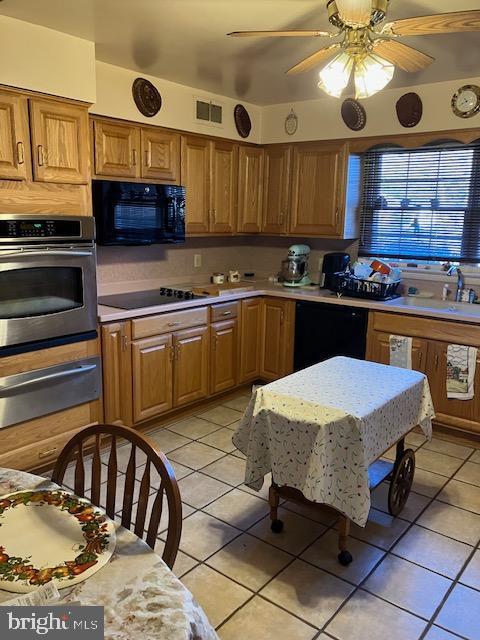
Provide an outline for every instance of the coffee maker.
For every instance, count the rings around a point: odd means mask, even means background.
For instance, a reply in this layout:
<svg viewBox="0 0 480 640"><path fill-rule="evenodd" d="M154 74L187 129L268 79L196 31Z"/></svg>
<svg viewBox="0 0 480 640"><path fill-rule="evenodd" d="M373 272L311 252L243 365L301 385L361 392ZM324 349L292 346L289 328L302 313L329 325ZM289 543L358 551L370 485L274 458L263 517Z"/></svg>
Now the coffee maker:
<svg viewBox="0 0 480 640"><path fill-rule="evenodd" d="M332 277L334 273L342 272L346 269L350 262L350 256L348 253L338 252L334 252L330 253L326 253L323 258L322 270L320 283L320 287L329 289L332 282Z"/></svg>
<svg viewBox="0 0 480 640"><path fill-rule="evenodd" d="M310 250L310 246L302 244L303 245L293 245L289 247L287 258L282 261L281 274L283 281L283 285L287 287L299 287L311 284L312 282L308 275L308 261Z"/></svg>

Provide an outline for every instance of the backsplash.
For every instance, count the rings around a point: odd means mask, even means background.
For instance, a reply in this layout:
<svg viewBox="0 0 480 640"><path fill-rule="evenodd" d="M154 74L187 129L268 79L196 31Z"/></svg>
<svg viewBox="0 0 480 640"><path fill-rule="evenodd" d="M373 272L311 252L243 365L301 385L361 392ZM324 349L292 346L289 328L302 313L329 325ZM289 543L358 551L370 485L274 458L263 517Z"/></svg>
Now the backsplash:
<svg viewBox="0 0 480 640"><path fill-rule="evenodd" d="M97 273L99 292L103 293L106 289L112 290L112 284L116 290L131 289L135 282L155 281L167 284L192 282L203 283L207 282L214 271L226 272L230 269L239 269L242 275L246 271L254 271L256 279L264 279L278 273L282 259L286 257L288 246L297 243L307 243L312 249L309 262L311 278L317 281L319 273L319 263L325 253L332 251L346 251L356 258L358 249L356 241L349 241L279 237L218 237L190 238L182 245L154 245L147 247L97 247L98 268ZM201 254L201 267L194 268L194 254Z"/></svg>

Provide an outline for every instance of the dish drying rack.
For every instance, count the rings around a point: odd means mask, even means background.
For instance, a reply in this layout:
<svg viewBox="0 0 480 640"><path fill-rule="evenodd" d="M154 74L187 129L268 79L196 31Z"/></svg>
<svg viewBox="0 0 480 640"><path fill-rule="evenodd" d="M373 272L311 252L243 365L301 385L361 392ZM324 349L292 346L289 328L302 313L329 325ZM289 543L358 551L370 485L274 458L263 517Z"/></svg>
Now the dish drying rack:
<svg viewBox="0 0 480 640"><path fill-rule="evenodd" d="M345 295L353 297L373 300L378 301L384 301L400 297L397 291L400 281L389 283L378 282L370 280L364 280L356 278L351 273L341 272L333 274L330 289L340 295Z"/></svg>

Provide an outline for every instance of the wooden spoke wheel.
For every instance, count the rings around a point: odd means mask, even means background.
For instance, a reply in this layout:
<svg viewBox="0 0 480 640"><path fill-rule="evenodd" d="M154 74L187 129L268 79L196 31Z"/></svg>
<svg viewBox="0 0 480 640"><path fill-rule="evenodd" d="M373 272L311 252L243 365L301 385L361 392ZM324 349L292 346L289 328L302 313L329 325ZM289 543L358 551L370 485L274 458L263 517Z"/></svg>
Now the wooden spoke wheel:
<svg viewBox="0 0 480 640"><path fill-rule="evenodd" d="M396 516L401 512L404 507L409 495L413 481L415 469L415 457L413 449L407 449L395 463L391 478L388 499L388 508L391 515Z"/></svg>

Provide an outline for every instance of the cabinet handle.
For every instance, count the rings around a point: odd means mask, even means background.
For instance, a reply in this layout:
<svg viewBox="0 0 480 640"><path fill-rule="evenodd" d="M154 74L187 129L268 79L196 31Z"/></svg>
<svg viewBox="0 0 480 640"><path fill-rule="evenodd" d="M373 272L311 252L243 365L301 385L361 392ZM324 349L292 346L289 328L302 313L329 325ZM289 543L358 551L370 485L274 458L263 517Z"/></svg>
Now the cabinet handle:
<svg viewBox="0 0 480 640"><path fill-rule="evenodd" d="M437 369L438 367L439 362L439 358L438 353L436 353L434 359L434 368Z"/></svg>
<svg viewBox="0 0 480 640"><path fill-rule="evenodd" d="M284 312L282 309L280 316L280 324L283 324L284 322Z"/></svg>
<svg viewBox="0 0 480 640"><path fill-rule="evenodd" d="M19 141L17 143L17 158L18 164L23 164L25 161L24 151L24 147L23 142Z"/></svg>
<svg viewBox="0 0 480 640"><path fill-rule="evenodd" d="M213 212L210 208L208 211L208 218L210 223L214 222L213 221Z"/></svg>
<svg viewBox="0 0 480 640"><path fill-rule="evenodd" d="M232 311L224 311L223 313L222 311L222 316L227 316L232 314Z"/></svg>
<svg viewBox="0 0 480 640"><path fill-rule="evenodd" d="M339 220L339 207L337 207L335 213L335 225L337 225Z"/></svg>
<svg viewBox="0 0 480 640"><path fill-rule="evenodd" d="M212 215L213 223L215 223L216 219L216 209L213 209L212 211Z"/></svg>
<svg viewBox="0 0 480 640"><path fill-rule="evenodd" d="M282 211L280 211L279 215L279 219L278 221L279 225L283 225L284 219L284 212Z"/></svg>
<svg viewBox="0 0 480 640"><path fill-rule="evenodd" d="M175 357L177 360L180 356L181 352L181 345L179 344L176 345L176 350Z"/></svg>
<svg viewBox="0 0 480 640"><path fill-rule="evenodd" d="M175 358L175 346L173 345L170 346L170 351L169 355L170 361L173 361Z"/></svg>
<svg viewBox="0 0 480 640"><path fill-rule="evenodd" d="M421 368L422 364L423 357L423 353L421 350L419 353L419 368Z"/></svg>
<svg viewBox="0 0 480 640"><path fill-rule="evenodd" d="M135 166L136 166L137 161L136 156L136 149L132 149L132 165Z"/></svg>
<svg viewBox="0 0 480 640"><path fill-rule="evenodd" d="M149 167L150 169L151 163L151 157L150 153L148 149L146 149L145 152L145 161L146 167Z"/></svg>
<svg viewBox="0 0 480 640"><path fill-rule="evenodd" d="M172 327L177 326L181 324L180 322L169 322L168 324L167 322L167 326Z"/></svg>
<svg viewBox="0 0 480 640"><path fill-rule="evenodd" d="M39 452L38 457L41 459L49 457L57 452L58 448L59 447L54 447L54 448L46 450Z"/></svg>
<svg viewBox="0 0 480 640"><path fill-rule="evenodd" d="M127 340L127 336L124 334L123 333L121 340L122 340L121 345L122 343L122 351L126 351L127 349L128 344Z"/></svg>
<svg viewBox="0 0 480 640"><path fill-rule="evenodd" d="M42 145L38 145L37 150L37 161L39 166L43 166L44 164L44 152L43 147Z"/></svg>
<svg viewBox="0 0 480 640"><path fill-rule="evenodd" d="M217 348L218 337L215 333L213 340L213 346L212 344L213 350L214 350L218 349Z"/></svg>

